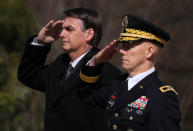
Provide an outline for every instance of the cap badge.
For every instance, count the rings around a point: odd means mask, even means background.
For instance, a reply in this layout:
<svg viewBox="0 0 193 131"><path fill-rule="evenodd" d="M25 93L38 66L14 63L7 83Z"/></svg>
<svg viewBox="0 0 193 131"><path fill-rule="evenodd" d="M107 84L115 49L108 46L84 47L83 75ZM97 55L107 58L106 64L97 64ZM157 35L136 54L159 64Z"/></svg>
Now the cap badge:
<svg viewBox="0 0 193 131"><path fill-rule="evenodd" d="M126 28L128 25L128 16L124 16L122 24L122 28Z"/></svg>

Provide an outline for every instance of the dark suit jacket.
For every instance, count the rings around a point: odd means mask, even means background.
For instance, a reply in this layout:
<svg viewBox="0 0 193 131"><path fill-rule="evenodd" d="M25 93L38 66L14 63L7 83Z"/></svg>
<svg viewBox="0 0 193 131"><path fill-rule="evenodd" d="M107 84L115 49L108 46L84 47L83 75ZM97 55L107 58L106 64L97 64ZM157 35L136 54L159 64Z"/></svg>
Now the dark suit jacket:
<svg viewBox="0 0 193 131"><path fill-rule="evenodd" d="M177 96L177 92L170 86L164 84L160 80L155 72L154 72L142 80L129 91L128 91L126 79L129 75L127 74L122 75L111 84L107 86L102 86L96 90L92 93L87 94L86 91L96 85L94 84L96 83L88 84L84 79L82 82L82 88L79 93L80 98L85 100L88 103L95 106L99 106L109 112L109 131L115 131L113 130L124 131L180 131L180 113L179 104ZM85 75L89 77L92 73L97 74L94 70L92 72L87 66L80 71ZM83 84L87 83L86 85Z"/></svg>
<svg viewBox="0 0 193 131"><path fill-rule="evenodd" d="M84 56L82 60L78 63L74 70L66 80L61 82L62 77L65 73L70 61L71 61L67 54L63 54L56 58L54 62L48 65L44 65L47 55L50 49L50 46L40 47L42 46L34 46L30 44L33 41L34 37L31 37L27 42L24 53L21 60L18 71L18 76L19 80L29 87L39 91L44 92L46 97L45 118L45 130L48 131L99 131L106 129L106 123L102 112L91 107L82 101L77 97L77 89L82 87L78 85L80 69L82 64L87 62L94 55L98 52L98 49L94 48L88 53ZM108 63L104 65L102 76L101 84L107 84L111 82L120 72L117 68Z"/></svg>

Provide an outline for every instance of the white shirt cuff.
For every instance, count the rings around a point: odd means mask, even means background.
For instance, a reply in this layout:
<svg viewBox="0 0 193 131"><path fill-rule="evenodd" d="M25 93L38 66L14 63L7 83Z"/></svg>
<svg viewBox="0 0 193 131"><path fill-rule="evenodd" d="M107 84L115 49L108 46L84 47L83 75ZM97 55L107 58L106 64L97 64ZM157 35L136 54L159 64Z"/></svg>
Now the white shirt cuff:
<svg viewBox="0 0 193 131"><path fill-rule="evenodd" d="M33 41L32 43L31 41L31 45L38 46L42 46L42 47L46 45L42 44L40 44L36 42L37 38L36 36Z"/></svg>

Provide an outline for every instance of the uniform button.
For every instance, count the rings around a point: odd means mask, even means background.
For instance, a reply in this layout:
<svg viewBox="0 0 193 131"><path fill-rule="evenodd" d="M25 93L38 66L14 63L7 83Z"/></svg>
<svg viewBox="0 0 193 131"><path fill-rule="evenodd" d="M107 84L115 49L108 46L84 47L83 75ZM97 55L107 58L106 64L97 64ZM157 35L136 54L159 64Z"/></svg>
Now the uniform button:
<svg viewBox="0 0 193 131"><path fill-rule="evenodd" d="M117 113L115 113L114 116L117 117L120 115Z"/></svg>
<svg viewBox="0 0 193 131"><path fill-rule="evenodd" d="M113 127L114 130L118 130L116 129L118 128L116 124L114 124Z"/></svg>
<svg viewBox="0 0 193 131"><path fill-rule="evenodd" d="M131 116L130 115L129 120L133 120L133 117Z"/></svg>
<svg viewBox="0 0 193 131"><path fill-rule="evenodd" d="M141 85L138 87L141 89L145 88Z"/></svg>

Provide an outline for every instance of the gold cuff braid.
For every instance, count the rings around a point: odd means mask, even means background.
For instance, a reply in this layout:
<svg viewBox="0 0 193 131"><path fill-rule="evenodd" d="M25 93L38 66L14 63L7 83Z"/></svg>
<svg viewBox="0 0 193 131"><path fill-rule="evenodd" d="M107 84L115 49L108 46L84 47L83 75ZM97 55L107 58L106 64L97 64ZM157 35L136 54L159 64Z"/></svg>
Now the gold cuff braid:
<svg viewBox="0 0 193 131"><path fill-rule="evenodd" d="M88 83L95 83L99 78L99 76L94 76L92 77L84 75L81 71L80 74L80 78L84 81Z"/></svg>

